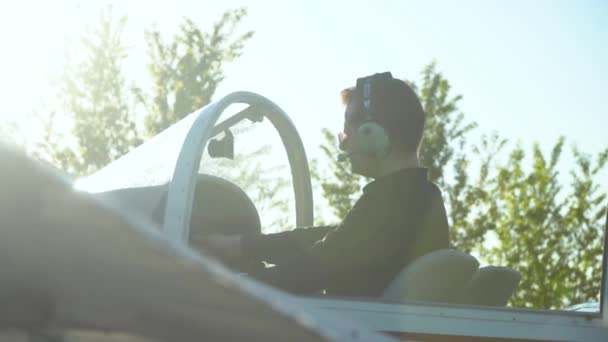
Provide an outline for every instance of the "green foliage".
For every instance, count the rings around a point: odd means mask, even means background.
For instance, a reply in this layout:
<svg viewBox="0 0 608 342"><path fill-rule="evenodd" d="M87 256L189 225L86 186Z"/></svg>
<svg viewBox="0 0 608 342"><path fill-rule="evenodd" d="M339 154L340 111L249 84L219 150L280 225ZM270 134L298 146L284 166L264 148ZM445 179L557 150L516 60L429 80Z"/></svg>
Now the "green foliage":
<svg viewBox="0 0 608 342"><path fill-rule="evenodd" d="M475 123L464 123L464 114L458 111L458 104L463 96L450 97L450 84L436 69L436 63L433 62L423 69L422 76L422 85L418 93L426 115L424 138L420 150L420 161L429 171L429 180L437 183L441 186L445 186L444 172L446 165L456 158L461 158L455 156L455 149L461 150L465 142L465 135L476 127ZM415 84L410 83L415 88Z"/></svg>
<svg viewBox="0 0 608 342"><path fill-rule="evenodd" d="M155 30L146 32L146 40L151 61L147 67L153 83L152 101L148 101L141 91L139 92L140 100L145 103L149 114L145 119L145 127L147 136L154 136L163 130L187 115L209 103L218 85L224 79L223 68L225 64L232 61L241 55L245 42L253 36L253 32L249 31L234 38L236 26L246 14L245 8L225 12L221 19L213 25L211 32L203 32L192 19L185 18L180 27L179 33L168 43L164 42L159 31Z"/></svg>
<svg viewBox="0 0 608 342"><path fill-rule="evenodd" d="M488 184L493 180L490 174L496 156L502 151L507 142L505 139L501 139L496 133L489 137L483 136L480 146L474 146L470 157L461 152L451 165L454 177L444 182L443 195L448 211L448 215L450 223L450 240L453 246L459 250L469 253L475 251L480 254L484 254L484 243L488 232L495 229L496 223L492 218L496 217L497 205L493 197L493 193ZM470 177L472 164L471 155L477 157L477 179Z"/></svg>
<svg viewBox="0 0 608 342"><path fill-rule="evenodd" d="M484 202L492 202L492 211L477 214L487 223L491 223L490 230L499 243L483 250L483 254L490 262L516 268L522 275L522 281L517 292L511 300L511 305L538 308L557 308L592 300L598 300L601 277L601 255L603 243L603 218L606 202L606 194L599 193L599 187L594 178L606 165L605 152L599 155L595 163L586 155L574 148L573 153L576 161L575 170L571 172L572 184L567 190L560 182L558 168L565 140L562 136L553 147L548 155L543 154L537 143L532 148L530 166L526 167L526 154L522 146L516 146L510 153L506 163L495 166L495 177L485 185L492 198Z"/></svg>
<svg viewBox="0 0 608 342"><path fill-rule="evenodd" d="M72 68L68 68L62 80L61 98L64 105L64 112L72 124L71 132L76 140L71 144L66 143L56 131L56 113L51 113L44 123L45 140L37 150L37 155L52 162L71 174L83 175L91 173L127 152L133 147L141 143L132 116L131 100L122 71L122 63L127 55L122 40L122 34L126 20L126 16L114 21L110 7L100 15L99 25L92 35L82 40L82 45L86 53L86 59Z"/></svg>
<svg viewBox="0 0 608 342"><path fill-rule="evenodd" d="M32 148L32 153L40 159L48 161L66 172L78 176L90 174L111 162L142 142L141 135L135 120L137 105L143 105L148 111L145 121L146 135L153 135L165 129L186 115L209 103L218 85L223 79L223 66L241 55L244 44L254 33L249 32L232 39L237 25L247 13L244 9L228 11L213 26L211 32L203 32L191 19L184 19L179 32L170 42L164 44L158 31L146 32L145 36L148 46L151 60L148 66L153 86L152 96L147 96L139 87L127 86L121 67L128 54L122 40L126 17L115 20L110 6L101 15L95 31L81 40L86 57L73 68L70 63L60 83L60 98L63 108L37 117L43 133L42 141ZM66 124L71 126L69 131L59 129Z"/></svg>

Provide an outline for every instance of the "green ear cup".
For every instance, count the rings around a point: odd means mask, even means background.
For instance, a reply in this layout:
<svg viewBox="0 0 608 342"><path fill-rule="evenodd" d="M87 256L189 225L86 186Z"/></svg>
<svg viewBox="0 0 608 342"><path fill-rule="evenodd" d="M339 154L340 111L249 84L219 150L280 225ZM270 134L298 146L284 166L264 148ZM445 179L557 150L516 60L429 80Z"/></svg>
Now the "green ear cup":
<svg viewBox="0 0 608 342"><path fill-rule="evenodd" d="M360 150L365 153L373 156L379 159L383 159L388 155L390 144L388 136L384 128L376 122L371 121L361 124L357 131L358 139L357 139Z"/></svg>

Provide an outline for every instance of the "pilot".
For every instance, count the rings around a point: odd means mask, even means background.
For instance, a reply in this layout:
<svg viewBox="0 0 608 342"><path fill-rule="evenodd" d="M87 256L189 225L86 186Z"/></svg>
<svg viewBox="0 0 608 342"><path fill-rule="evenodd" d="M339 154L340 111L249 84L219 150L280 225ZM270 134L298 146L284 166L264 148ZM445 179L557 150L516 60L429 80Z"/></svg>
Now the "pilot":
<svg viewBox="0 0 608 342"><path fill-rule="evenodd" d="M332 226L302 228L275 234L251 236L212 236L203 241L203 246L220 257L264 261L275 266L254 270L249 275L262 281L293 293L305 294L322 293L349 296L381 296L384 290L400 271L413 260L432 251L449 247L448 223L441 193L436 185L428 181L427 170L421 166L418 155L424 129L425 115L417 94L405 83L387 72L357 79L356 86L341 91L341 95L345 108L344 131L339 134L340 147L344 152L342 157L350 160L352 172L374 179L363 188L363 194L339 224Z"/></svg>

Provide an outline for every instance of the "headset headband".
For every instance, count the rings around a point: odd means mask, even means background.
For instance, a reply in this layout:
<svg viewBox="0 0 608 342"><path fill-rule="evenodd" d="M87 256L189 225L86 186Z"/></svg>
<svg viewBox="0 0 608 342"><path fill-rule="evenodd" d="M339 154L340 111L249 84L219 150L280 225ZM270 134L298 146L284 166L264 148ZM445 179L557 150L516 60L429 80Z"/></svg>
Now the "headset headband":
<svg viewBox="0 0 608 342"><path fill-rule="evenodd" d="M361 105L360 107L364 112L366 118L365 121L372 120L375 113L374 109L375 103L371 101L374 97L374 93L376 88L378 84L393 79L391 72L385 72L383 73L378 73L370 76L364 77L357 79L356 86L356 90L361 100Z"/></svg>

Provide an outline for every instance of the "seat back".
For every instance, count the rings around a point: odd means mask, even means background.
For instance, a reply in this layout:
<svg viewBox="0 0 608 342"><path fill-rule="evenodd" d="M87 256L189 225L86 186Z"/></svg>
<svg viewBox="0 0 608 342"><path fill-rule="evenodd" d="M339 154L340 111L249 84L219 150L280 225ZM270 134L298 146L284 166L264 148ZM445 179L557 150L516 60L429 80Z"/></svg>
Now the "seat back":
<svg viewBox="0 0 608 342"><path fill-rule="evenodd" d="M476 271L467 287L465 300L466 304L493 306L505 306L512 295L515 291L521 279L520 273L508 267L500 266L487 266L481 268Z"/></svg>
<svg viewBox="0 0 608 342"><path fill-rule="evenodd" d="M191 235L196 234L206 235L207 234L222 234L226 235L237 234L247 235L252 234L261 234L261 221L255 205L245 192L237 185L225 179L207 174L198 174L196 186L193 201L191 223Z"/></svg>
<svg viewBox="0 0 608 342"><path fill-rule="evenodd" d="M402 301L424 301L450 303L461 303L466 287L470 284L471 278L480 265L474 257L462 252L444 249L432 252L421 257L409 264L405 269L401 271L384 292L383 297L386 299Z"/></svg>

